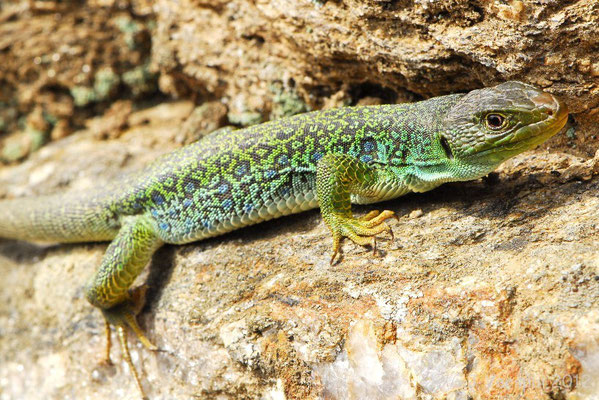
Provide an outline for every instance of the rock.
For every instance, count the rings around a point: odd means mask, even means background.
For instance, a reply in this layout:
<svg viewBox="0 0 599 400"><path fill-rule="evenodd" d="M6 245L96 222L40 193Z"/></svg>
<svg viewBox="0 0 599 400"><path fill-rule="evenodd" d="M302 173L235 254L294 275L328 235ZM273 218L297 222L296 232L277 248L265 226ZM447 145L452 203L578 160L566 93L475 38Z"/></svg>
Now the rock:
<svg viewBox="0 0 599 400"><path fill-rule="evenodd" d="M131 101L115 101L103 116L92 119L88 125L88 127L92 133L96 138L105 140L110 138L111 139L118 137L127 126L128 120L130 115L133 111L133 105Z"/></svg>
<svg viewBox="0 0 599 400"><path fill-rule="evenodd" d="M226 106L219 102L209 102L195 108L188 117L185 122L181 127L181 131L176 138L176 142L180 144L188 144L198 140L210 133L215 131L225 125L227 110Z"/></svg>
<svg viewBox="0 0 599 400"><path fill-rule="evenodd" d="M81 127L84 121L109 106L111 102L120 98L140 100L144 96L155 93L157 89L155 82L157 78L149 68L151 38L149 32L148 9L136 2L135 10L112 1L87 2L84 8L72 1L58 2L17 1L3 2L0 12L0 46L3 63L0 72L0 113L4 132L16 131L21 118L43 109L45 121L54 126L59 121L73 127ZM0 152L11 143L5 144L0 136ZM51 137L58 138L65 136L57 131ZM28 155L31 149L26 150L23 155ZM13 148L8 153L16 153Z"/></svg>
<svg viewBox="0 0 599 400"><path fill-rule="evenodd" d="M418 210L414 210L411 212L410 213L408 217L411 219L413 219L421 217L423 215L423 211L420 209L416 209Z"/></svg>

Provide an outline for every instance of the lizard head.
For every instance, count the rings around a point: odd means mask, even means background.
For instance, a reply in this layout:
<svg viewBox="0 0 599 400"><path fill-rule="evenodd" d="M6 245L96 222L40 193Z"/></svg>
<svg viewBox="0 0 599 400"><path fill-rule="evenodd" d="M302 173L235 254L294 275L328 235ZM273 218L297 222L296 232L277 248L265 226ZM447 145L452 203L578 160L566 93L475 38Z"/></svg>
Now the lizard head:
<svg viewBox="0 0 599 400"><path fill-rule="evenodd" d="M511 81L492 87L471 91L459 99L446 114L443 123L444 128L439 137L439 147L451 161L483 171L487 165L490 169L511 157L539 145L560 131L566 123L568 116L568 108L555 97L530 85L519 82Z"/></svg>

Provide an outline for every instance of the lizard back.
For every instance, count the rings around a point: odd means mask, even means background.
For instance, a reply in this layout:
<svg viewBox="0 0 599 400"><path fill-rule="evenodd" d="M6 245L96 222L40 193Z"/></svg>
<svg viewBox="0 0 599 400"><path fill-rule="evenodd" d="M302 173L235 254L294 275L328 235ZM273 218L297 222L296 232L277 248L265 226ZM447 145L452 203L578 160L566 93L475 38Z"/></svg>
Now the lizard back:
<svg viewBox="0 0 599 400"><path fill-rule="evenodd" d="M222 234L244 226L317 207L315 184L318 161L329 153L347 154L367 163L398 166L424 162L426 156L423 151L436 134L443 115L462 95L450 95L410 104L351 107L312 112L232 131L218 131L194 143L161 157L142 170L97 188L93 193L57 195L26 199L0 200L0 237L37 241L79 242L112 240L119 231L123 217L145 214L150 216L159 237L166 243L185 243ZM405 186L383 182L375 198L351 197L354 203L367 203L399 196L409 191Z"/></svg>
<svg viewBox="0 0 599 400"><path fill-rule="evenodd" d="M353 156L364 162L386 165L391 162L408 164L418 157L416 142L425 142L434 135L439 115L430 115L431 126L426 126L427 118L422 116L421 104L435 101L444 107L437 108L441 112L455 102L461 95L453 95L413 104L351 107L313 112L233 131L215 133L159 159L137 175L137 184L115 207L115 213L124 214L150 213L156 223L156 230L166 243L184 243L218 235L248 225L317 207L318 203L315 192L317 162L328 153L339 153ZM363 203L396 197L407 192L406 187L382 187L380 195L375 199L354 198L355 202Z"/></svg>

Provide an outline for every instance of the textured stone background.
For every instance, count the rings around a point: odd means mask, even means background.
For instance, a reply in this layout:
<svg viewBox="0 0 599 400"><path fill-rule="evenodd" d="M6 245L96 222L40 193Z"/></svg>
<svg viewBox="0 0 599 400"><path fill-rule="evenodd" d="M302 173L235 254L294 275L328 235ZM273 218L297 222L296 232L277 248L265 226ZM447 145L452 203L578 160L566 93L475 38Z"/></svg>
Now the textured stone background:
<svg viewBox="0 0 599 400"><path fill-rule="evenodd" d="M539 149L515 158L486 180L444 186L430 193L409 196L380 205L398 212L394 241L381 240L381 253L375 258L367 250L346 242L343 262L329 267L330 236L316 211L277 220L193 245L161 248L142 280L151 286L147 305L139 319L150 337L163 351L153 354L133 345L132 353L150 399L194 398L209 399L599 399L599 152L599 7L597 1L203 1L124 2L97 0L87 2L11 1L0 4L0 161L0 197L15 197L70 190L84 191L226 124L244 125L311 109L351 104L411 101L515 79L530 82L562 97L574 114L567 129ZM102 317L83 299L83 284L99 263L106 244L40 246L0 240L0 399L73 399L136 398L136 388L115 346L112 367L99 364L104 344Z"/></svg>

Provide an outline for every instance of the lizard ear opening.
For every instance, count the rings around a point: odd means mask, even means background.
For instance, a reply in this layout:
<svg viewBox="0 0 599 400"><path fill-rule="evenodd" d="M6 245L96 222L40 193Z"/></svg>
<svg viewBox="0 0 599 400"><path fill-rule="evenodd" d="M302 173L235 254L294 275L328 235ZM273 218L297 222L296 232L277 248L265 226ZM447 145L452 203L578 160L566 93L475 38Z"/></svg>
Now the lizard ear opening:
<svg viewBox="0 0 599 400"><path fill-rule="evenodd" d="M440 143L444 151L446 156L448 159L452 160L454 157L452 150L447 140L444 136L441 136L440 139Z"/></svg>

